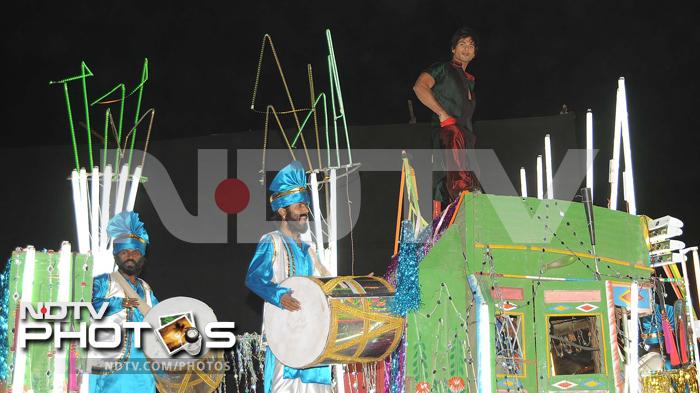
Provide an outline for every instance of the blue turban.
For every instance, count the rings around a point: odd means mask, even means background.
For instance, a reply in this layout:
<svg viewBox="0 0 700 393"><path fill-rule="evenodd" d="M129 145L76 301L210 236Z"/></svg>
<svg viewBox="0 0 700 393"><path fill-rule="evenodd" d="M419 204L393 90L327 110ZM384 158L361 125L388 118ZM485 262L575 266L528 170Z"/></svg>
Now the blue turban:
<svg viewBox="0 0 700 393"><path fill-rule="evenodd" d="M310 203L310 198L306 186L306 175L301 162L294 161L281 169L270 184L269 189L273 194L270 198L270 201L273 212L281 208L289 206L293 204L302 202L308 204Z"/></svg>
<svg viewBox="0 0 700 393"><path fill-rule="evenodd" d="M134 249L140 251L142 255L146 255L146 247L149 242L149 237L144 227L144 224L140 221L138 213L131 211L124 211L111 218L108 224L107 232L113 240L113 253L116 254L125 249Z"/></svg>

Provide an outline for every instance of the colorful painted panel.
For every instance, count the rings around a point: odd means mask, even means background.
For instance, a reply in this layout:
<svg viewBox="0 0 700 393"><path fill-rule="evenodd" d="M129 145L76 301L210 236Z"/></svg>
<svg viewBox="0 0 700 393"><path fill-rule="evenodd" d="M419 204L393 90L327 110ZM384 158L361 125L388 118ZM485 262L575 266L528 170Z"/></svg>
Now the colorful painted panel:
<svg viewBox="0 0 700 393"><path fill-rule="evenodd" d="M614 305L619 307L630 308L631 302L630 298L631 294L630 283L620 283L612 282L612 290L614 302ZM652 311L652 298L651 289L649 288L639 287L639 310L640 314L650 314Z"/></svg>
<svg viewBox="0 0 700 393"><path fill-rule="evenodd" d="M591 302L601 302L601 294L599 290L544 290L544 303L568 303Z"/></svg>

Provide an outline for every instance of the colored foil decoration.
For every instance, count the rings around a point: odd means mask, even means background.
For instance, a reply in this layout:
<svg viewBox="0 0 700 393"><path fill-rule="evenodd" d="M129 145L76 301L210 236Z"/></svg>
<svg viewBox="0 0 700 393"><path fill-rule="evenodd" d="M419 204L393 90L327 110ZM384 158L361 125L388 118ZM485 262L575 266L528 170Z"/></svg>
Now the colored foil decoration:
<svg viewBox="0 0 700 393"><path fill-rule="evenodd" d="M392 313L396 315L405 316L407 313L418 310L420 306L420 293L418 271L418 264L422 256L419 248L419 244L414 238L411 226L411 222L406 220L402 222L401 229L401 240L398 259L396 293L389 307Z"/></svg>
<svg viewBox="0 0 700 393"><path fill-rule="evenodd" d="M693 366L689 368L658 372L642 378L642 388L645 393L657 393L678 392L699 393L696 375L697 371Z"/></svg>
<svg viewBox="0 0 700 393"><path fill-rule="evenodd" d="M265 350L264 345L261 345L261 338L259 334L255 333L246 333L236 337L237 341L235 348L229 353L232 361L232 371L237 392L248 393L255 392L258 381L261 381L264 374L264 368Z"/></svg>
<svg viewBox="0 0 700 393"><path fill-rule="evenodd" d="M80 384L79 386L78 382L77 359L78 353L77 354L75 343L70 344L69 357L69 382L68 380L69 391L76 391L80 389Z"/></svg>
<svg viewBox="0 0 700 393"><path fill-rule="evenodd" d="M11 263L11 259L8 259L4 270L0 276L0 381L6 381L8 376L8 366L7 361L9 348L8 343L9 290L9 280Z"/></svg>

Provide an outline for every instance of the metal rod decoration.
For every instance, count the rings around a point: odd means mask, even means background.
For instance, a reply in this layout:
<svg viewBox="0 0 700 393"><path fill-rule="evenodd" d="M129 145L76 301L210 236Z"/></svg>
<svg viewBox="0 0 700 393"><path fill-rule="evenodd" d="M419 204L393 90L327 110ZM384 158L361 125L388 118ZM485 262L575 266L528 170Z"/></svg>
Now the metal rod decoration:
<svg viewBox="0 0 700 393"><path fill-rule="evenodd" d="M76 172L80 168L79 161L79 157L76 139L74 125L71 108L70 100L67 83L64 83L64 92L67 109L69 125L73 150L75 163L75 168Z"/></svg>
<svg viewBox="0 0 700 393"><path fill-rule="evenodd" d="M547 199L554 199L554 190L552 168L552 159L551 142L550 135L546 133L545 138L545 154L546 176L546 195Z"/></svg>
<svg viewBox="0 0 700 393"><path fill-rule="evenodd" d="M107 108L105 112L104 136L103 143L103 157L101 166L104 171L107 165L107 159L109 132L109 127L111 116L111 109Z"/></svg>
<svg viewBox="0 0 700 393"><path fill-rule="evenodd" d="M48 85L58 84L62 84L63 86L69 124L69 128L71 136L76 172L80 168L78 151L75 133L75 128L73 119L68 87L68 82L78 80L82 80L83 92L83 98L87 104L87 94L85 79L94 75L85 63L86 62L81 62L81 73L80 75L68 77L57 81L50 81ZM85 112L86 116L88 143L90 154L90 166L92 167L91 132L89 125L89 112L86 108Z"/></svg>
<svg viewBox="0 0 700 393"><path fill-rule="evenodd" d="M91 105L102 104L108 104L116 102L120 102L119 120L117 128L116 142L118 149L115 159L114 168L119 168L120 163L120 159L123 155L121 141L123 125L124 106L126 95L126 91L124 83L120 83L105 94L92 102ZM120 94L118 99L105 101L105 99L111 95L119 89Z"/></svg>
<svg viewBox="0 0 700 393"><path fill-rule="evenodd" d="M307 73L308 77L310 98L311 108L310 113L313 114L314 126L314 132L316 143L317 156L319 169L323 168L322 160L321 156L320 141L318 125L318 119L317 112L315 106L315 100L316 102L313 74L313 70L311 64L307 64ZM299 134L301 134L301 128L300 126Z"/></svg>
<svg viewBox="0 0 700 393"><path fill-rule="evenodd" d="M335 139L336 163L336 167L340 167L339 145L338 138L337 121L338 117L336 113L336 106L335 97L336 97L334 84L332 72L332 60L330 55L328 55L327 59L329 71L330 87L331 105L332 109L333 127Z"/></svg>
<svg viewBox="0 0 700 393"><path fill-rule="evenodd" d="M349 165L353 163L347 124L346 119L346 115L339 77L339 73L330 30L326 29L326 34L329 52L329 60L331 65L329 68L329 72L331 72L333 81L332 86L337 91L339 108L340 112L339 118L342 117L343 126L345 134L346 143L348 154Z"/></svg>
<svg viewBox="0 0 700 393"><path fill-rule="evenodd" d="M527 196L527 190L526 177L526 173L524 167L520 167L520 176L521 192L521 196L524 198L528 197Z"/></svg>
<svg viewBox="0 0 700 393"><path fill-rule="evenodd" d="M325 119L326 135L326 139L327 149L329 148L328 133L328 120L326 98L324 93L320 93L312 104L312 108L307 114L300 126L298 131L290 144L292 148L296 148L296 143L301 135L303 130L310 118L315 117L316 108L319 102L323 100L324 115ZM321 168L322 166L319 155L319 164Z"/></svg>
<svg viewBox="0 0 700 393"><path fill-rule="evenodd" d="M586 188L590 189L591 197L592 199L594 194L593 191L593 115L590 108L588 109L586 115L586 168L587 172L586 179Z"/></svg>
<svg viewBox="0 0 700 393"><path fill-rule="evenodd" d="M148 79L148 60L149 59L145 58L142 70L140 83L139 84L130 95L134 93L134 92L138 92L137 97L137 103L135 112L134 123L134 128L133 133L131 137L131 143L129 149L129 154L128 163L129 169L131 166L132 156L135 143L137 125L139 124L140 120L140 112L142 100L142 96L145 83Z"/></svg>
<svg viewBox="0 0 700 393"><path fill-rule="evenodd" d="M639 373L638 362L639 358L638 354L639 346L639 288L637 280L631 283L631 293L630 300L631 304L630 308L629 335L630 339L629 350L629 358L627 363L628 367L628 381L629 391L635 393L640 391L639 386Z"/></svg>
<svg viewBox="0 0 700 393"><path fill-rule="evenodd" d="M543 168L542 155L538 155L537 158L537 198L539 199L543 199Z"/></svg>
<svg viewBox="0 0 700 393"><path fill-rule="evenodd" d="M81 77L83 96L85 116L85 120L87 131L88 152L89 160L89 166L92 167L94 166L93 160L91 128L90 123L89 108L89 104L86 83L86 72L87 66L84 61L81 64Z"/></svg>
<svg viewBox="0 0 700 393"><path fill-rule="evenodd" d="M590 189L586 187L586 188L581 189L582 199L586 216L587 225L589 233L589 236L592 247L592 251L594 259L595 267L595 276L596 280L600 280L600 275L598 263L599 259L597 255L596 248L596 237L594 216L592 195Z"/></svg>

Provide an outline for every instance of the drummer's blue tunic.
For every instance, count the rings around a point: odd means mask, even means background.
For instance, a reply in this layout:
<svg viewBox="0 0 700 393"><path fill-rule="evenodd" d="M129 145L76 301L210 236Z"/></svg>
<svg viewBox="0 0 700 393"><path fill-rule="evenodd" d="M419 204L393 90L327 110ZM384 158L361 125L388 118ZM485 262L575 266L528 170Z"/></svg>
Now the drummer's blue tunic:
<svg viewBox="0 0 700 393"><path fill-rule="evenodd" d="M100 374L93 374L89 376L91 393L147 393L156 391L155 379L148 366L146 357L142 350L134 347L133 329L127 329L127 336L128 352L122 357L124 364L120 372ZM95 309L100 309L105 301L109 305L104 315L108 316L119 313L124 313L126 320L134 322L142 322L144 317L136 307L129 310L122 308L123 297L106 297L110 286L110 278L108 273L93 278L93 297L92 302ZM145 291L139 279L135 285L130 280L126 280L143 300L145 297ZM158 302L151 290L151 305L155 306Z"/></svg>
<svg viewBox="0 0 700 393"><path fill-rule="evenodd" d="M273 263L277 263L284 268L289 270L288 276L313 276L313 261L309 251L309 245L303 242L300 246L292 239L277 231L282 237L287 251L293 258L293 262L285 261L273 261L275 255L273 242L269 234L264 236L259 243L248 270L245 282L247 287L267 302L281 308L280 298L290 290L282 287L277 283L273 281ZM304 369L297 369L284 366L284 379L300 378L303 383L331 384L331 373L330 366L323 366ZM266 354L264 382L264 393L270 393L276 359L268 347Z"/></svg>

